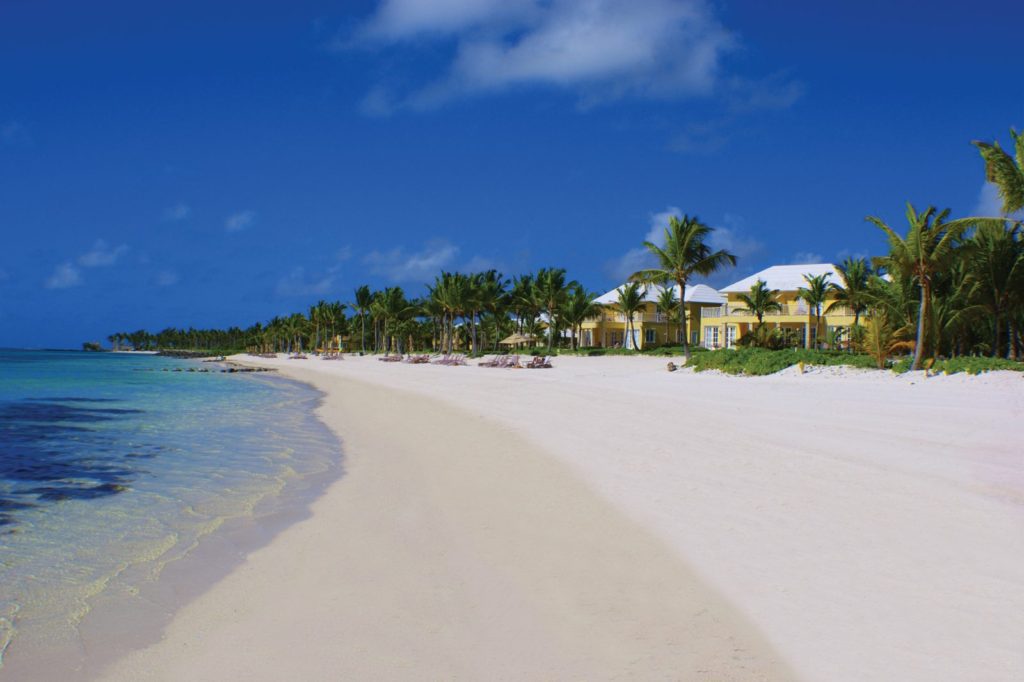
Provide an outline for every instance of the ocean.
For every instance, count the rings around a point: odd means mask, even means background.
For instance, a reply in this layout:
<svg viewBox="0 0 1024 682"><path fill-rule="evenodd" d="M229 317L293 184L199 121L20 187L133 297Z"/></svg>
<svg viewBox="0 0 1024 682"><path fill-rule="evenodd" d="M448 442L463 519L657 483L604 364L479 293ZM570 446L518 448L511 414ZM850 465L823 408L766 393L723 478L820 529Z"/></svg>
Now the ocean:
<svg viewBox="0 0 1024 682"><path fill-rule="evenodd" d="M310 501L341 473L340 443L313 414L320 397L311 387L267 374L219 372L223 365L135 354L0 350L0 680L59 676L66 680L92 673L108 659L154 640L176 608L221 576L280 529L302 517Z"/></svg>

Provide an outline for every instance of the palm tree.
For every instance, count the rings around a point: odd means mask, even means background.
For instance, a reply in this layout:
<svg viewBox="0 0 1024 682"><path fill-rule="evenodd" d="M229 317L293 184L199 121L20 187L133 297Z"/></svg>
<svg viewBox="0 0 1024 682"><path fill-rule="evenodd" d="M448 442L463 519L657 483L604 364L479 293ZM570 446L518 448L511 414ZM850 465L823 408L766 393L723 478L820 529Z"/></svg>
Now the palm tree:
<svg viewBox="0 0 1024 682"><path fill-rule="evenodd" d="M365 316L369 313L371 304L373 300L373 295L368 285L362 285L356 289L354 293L355 297L353 308L360 319L361 327L361 350L364 354L366 350L365 339L366 341Z"/></svg>
<svg viewBox="0 0 1024 682"><path fill-rule="evenodd" d="M489 313L493 316L494 328L493 349L497 352L500 335L500 324L507 298L506 289L507 282L497 271L492 269L481 275L479 283L478 299L482 310Z"/></svg>
<svg viewBox="0 0 1024 682"><path fill-rule="evenodd" d="M872 273L870 266L864 258L846 258L843 263L837 267L842 283L830 283L829 288L834 295L834 300L825 311L826 315L842 309L849 309L854 315L854 328L858 328L860 316L866 311L869 302L868 293L868 283Z"/></svg>
<svg viewBox="0 0 1024 682"><path fill-rule="evenodd" d="M755 315L757 319L759 328L763 323L763 316L769 313L782 311L782 305L776 298L780 290L770 290L763 280L759 279L750 288L750 292L738 295L738 299L746 306L737 310L741 312Z"/></svg>
<svg viewBox="0 0 1024 682"><path fill-rule="evenodd" d="M920 213L908 202L906 215L909 226L906 238L902 237L879 218L870 215L867 219L885 232L889 242L890 254L877 260L887 271L908 277L920 288L920 299L915 351L911 369L919 371L926 351L931 323L933 278L948 267L953 258L956 243L966 227L962 225L944 225L949 209L939 212L933 205Z"/></svg>
<svg viewBox="0 0 1024 682"><path fill-rule="evenodd" d="M578 283L566 281L566 270L559 268L544 268L538 271L535 281L536 294L542 310L548 314L548 351L550 354L559 325L559 314L568 296L569 288Z"/></svg>
<svg viewBox="0 0 1024 682"><path fill-rule="evenodd" d="M817 347L820 336L820 323L823 305L830 290L829 273L813 276L809 274L803 275L808 287L799 287L798 292L798 297L809 305L809 316L814 315L814 325L815 347ZM809 332L805 341L805 348L811 348L811 335Z"/></svg>
<svg viewBox="0 0 1024 682"><path fill-rule="evenodd" d="M1024 136L1011 129L1010 133L1014 143L1016 160L1002 149L997 141L991 143L976 141L972 143L978 148L985 163L988 180L996 184L1003 202L1002 209L1005 216L1024 209Z"/></svg>
<svg viewBox="0 0 1024 682"><path fill-rule="evenodd" d="M658 312L665 316L666 326L666 343L671 344L671 340L670 331L672 324L676 322L679 301L676 295L675 286L670 282L664 282L661 287L656 298L656 305Z"/></svg>
<svg viewBox="0 0 1024 682"><path fill-rule="evenodd" d="M533 275L527 274L514 279L509 294L509 304L516 318L517 330L521 333L525 332L524 324L528 321L532 323L540 313L541 306L538 302L537 288Z"/></svg>
<svg viewBox="0 0 1024 682"><path fill-rule="evenodd" d="M596 295L588 292L580 284L575 284L571 289L560 313L561 319L570 325L572 333L572 349L576 350L580 345L583 323L600 315L603 309L602 305L596 302Z"/></svg>
<svg viewBox="0 0 1024 682"><path fill-rule="evenodd" d="M993 326L993 339L990 352L995 357L1004 357L1004 329L1013 327L1012 312L1024 304L1024 243L1018 238L1019 230L1015 227L1008 230L996 224L982 224L966 247L967 265L971 282L969 299L991 318ZM1007 346L1012 347L1012 332L1009 336Z"/></svg>
<svg viewBox="0 0 1024 682"><path fill-rule="evenodd" d="M374 304L377 308L383 324L382 334L385 348L385 352L391 352L393 345L399 354L403 353L402 335L399 330L403 322L409 319L415 313L415 307L409 303L401 287L388 287L383 291Z"/></svg>
<svg viewBox="0 0 1024 682"><path fill-rule="evenodd" d="M728 265L736 265L736 256L724 250L712 251L707 241L713 229L694 218L685 215L680 218L672 216L669 225L665 230L665 244L660 247L646 240L643 245L658 259L659 267L638 271L631 276L631 280L647 282L675 282L679 289L679 313L684 354L688 360L691 356L688 338L688 327L685 308L686 286L691 277L695 275L706 276Z"/></svg>
<svg viewBox="0 0 1024 682"><path fill-rule="evenodd" d="M647 288L635 280L626 284L619 289L617 302L620 312L625 316L627 337L626 348L637 349L636 336L634 321L635 314L645 309Z"/></svg>

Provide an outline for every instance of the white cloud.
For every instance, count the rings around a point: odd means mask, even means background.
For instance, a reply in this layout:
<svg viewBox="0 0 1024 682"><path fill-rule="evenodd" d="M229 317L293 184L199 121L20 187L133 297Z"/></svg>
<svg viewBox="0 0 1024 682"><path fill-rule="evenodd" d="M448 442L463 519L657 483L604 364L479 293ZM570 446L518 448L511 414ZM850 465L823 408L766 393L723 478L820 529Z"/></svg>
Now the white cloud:
<svg viewBox="0 0 1024 682"><path fill-rule="evenodd" d="M169 270L162 270L156 274L156 284L161 287L172 286L178 283L180 279L178 274L176 272Z"/></svg>
<svg viewBox="0 0 1024 682"><path fill-rule="evenodd" d="M353 255L353 251L351 245L345 245L338 250L335 255L337 260L341 262L347 261L351 259Z"/></svg>
<svg viewBox="0 0 1024 682"><path fill-rule="evenodd" d="M130 248L126 245L122 244L115 247L111 247L103 240L99 239L94 244L91 250L79 256L77 260L79 265L89 268L110 266L116 263Z"/></svg>
<svg viewBox="0 0 1024 682"><path fill-rule="evenodd" d="M80 270L70 262L66 262L57 266L45 283L46 289L65 289L81 285L83 282Z"/></svg>
<svg viewBox="0 0 1024 682"><path fill-rule="evenodd" d="M735 48L735 40L714 15L709 3L703 0L385 0L357 37L357 45L419 44L431 40L455 41L455 56L443 76L404 99L380 87L372 89L362 103L363 112L383 115L398 107L432 108L461 95L500 91L519 86L539 85L574 90L585 105L630 96L662 98L710 94L719 80L721 57Z"/></svg>
<svg viewBox="0 0 1024 682"><path fill-rule="evenodd" d="M455 33L471 28L492 25L505 21L522 21L534 13L536 3L532 0L384 0L375 15L362 30L362 39L389 41L407 39L430 33L439 35Z"/></svg>
<svg viewBox="0 0 1024 682"><path fill-rule="evenodd" d="M823 256L820 253L806 251L804 252L796 252L789 261L789 264L815 264L824 262Z"/></svg>
<svg viewBox="0 0 1024 682"><path fill-rule="evenodd" d="M996 217L1004 215L1002 210L1003 204L1002 200L999 195L998 186L993 183L985 182L980 189L977 203L971 215L981 217Z"/></svg>
<svg viewBox="0 0 1024 682"><path fill-rule="evenodd" d="M715 227L709 239L709 244L713 250L725 250L736 256L738 260L745 261L760 252L765 247L759 240L746 234L746 222L742 217L732 214L726 214L722 221L723 225Z"/></svg>
<svg viewBox="0 0 1024 682"><path fill-rule="evenodd" d="M442 269L450 265L459 253L458 247L445 242L432 242L420 251L409 253L400 248L384 252L373 250L362 259L372 273L381 275L394 282L424 282L432 280Z"/></svg>
<svg viewBox="0 0 1024 682"><path fill-rule="evenodd" d="M191 210L189 206L180 202L175 205L164 210L163 220L167 222L177 222L185 220L191 215Z"/></svg>
<svg viewBox="0 0 1024 682"><path fill-rule="evenodd" d="M308 275L302 266L295 268L287 275L278 280L275 290L277 295L283 297L317 295L327 294L332 288L335 276L334 271L319 275Z"/></svg>
<svg viewBox="0 0 1024 682"><path fill-rule="evenodd" d="M237 232L245 229L252 225L256 218L257 214L254 210L247 209L235 213L229 216L225 222L225 229L229 232Z"/></svg>

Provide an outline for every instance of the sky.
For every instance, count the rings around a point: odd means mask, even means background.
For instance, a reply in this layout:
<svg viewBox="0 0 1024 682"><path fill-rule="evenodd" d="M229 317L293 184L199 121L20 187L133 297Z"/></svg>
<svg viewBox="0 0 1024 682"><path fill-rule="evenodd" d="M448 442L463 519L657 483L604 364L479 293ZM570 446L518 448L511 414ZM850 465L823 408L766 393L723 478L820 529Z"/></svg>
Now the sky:
<svg viewBox="0 0 1024 682"><path fill-rule="evenodd" d="M971 139L1009 141L1009 128L1024 129L1024 81L1019 74L1024 2L865 0L854 3L742 0L483 0L271 1L0 0L0 347L68 347L138 328L242 326L306 308L320 299L350 301L355 286L400 286L417 296L439 271L497 269L508 275L561 266L590 290L600 294L646 263L642 241L659 233L669 214L690 214L715 228L713 245L737 254L738 266L711 278L720 287L772 264L830 261L882 252L883 238L864 218L874 214L902 229L905 202L951 208L955 217L995 211L997 203Z"/></svg>

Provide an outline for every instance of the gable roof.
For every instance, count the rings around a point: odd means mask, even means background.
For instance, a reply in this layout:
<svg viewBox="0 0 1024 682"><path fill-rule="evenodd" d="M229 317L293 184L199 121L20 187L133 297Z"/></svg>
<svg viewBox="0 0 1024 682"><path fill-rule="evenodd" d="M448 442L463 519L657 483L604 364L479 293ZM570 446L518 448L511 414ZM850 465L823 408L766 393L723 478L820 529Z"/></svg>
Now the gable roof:
<svg viewBox="0 0 1024 682"><path fill-rule="evenodd" d="M722 305L726 303L726 297L705 284L687 285L685 299L686 303L695 303L713 305ZM622 285L598 297L596 301L602 304L613 304L617 302L619 293L625 285ZM658 296L664 288L660 285L649 285L644 300L656 304ZM678 299L679 293L678 286L673 284Z"/></svg>
<svg viewBox="0 0 1024 682"><path fill-rule="evenodd" d="M839 283L838 269L836 265L829 263L778 265L772 266L721 289L721 293L748 293L750 289L759 279L765 282L770 290L795 291L807 285L803 275L817 276L822 275L830 275L829 280L833 282Z"/></svg>

